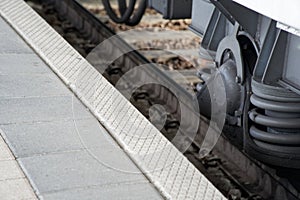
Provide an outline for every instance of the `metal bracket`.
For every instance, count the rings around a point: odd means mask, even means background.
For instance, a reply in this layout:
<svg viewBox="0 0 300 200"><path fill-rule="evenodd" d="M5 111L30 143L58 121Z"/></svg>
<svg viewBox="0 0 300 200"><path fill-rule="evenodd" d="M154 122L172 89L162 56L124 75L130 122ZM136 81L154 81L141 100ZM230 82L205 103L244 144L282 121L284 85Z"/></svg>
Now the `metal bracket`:
<svg viewBox="0 0 300 200"><path fill-rule="evenodd" d="M236 64L237 70L237 78L241 84L243 83L245 79L244 72L244 67L239 41L238 43L237 37L236 39L240 27L238 23L235 23L234 32L233 34L226 37L221 41L218 47L216 57L217 66L220 66L222 63L223 56L225 51L228 50L230 50L234 56Z"/></svg>

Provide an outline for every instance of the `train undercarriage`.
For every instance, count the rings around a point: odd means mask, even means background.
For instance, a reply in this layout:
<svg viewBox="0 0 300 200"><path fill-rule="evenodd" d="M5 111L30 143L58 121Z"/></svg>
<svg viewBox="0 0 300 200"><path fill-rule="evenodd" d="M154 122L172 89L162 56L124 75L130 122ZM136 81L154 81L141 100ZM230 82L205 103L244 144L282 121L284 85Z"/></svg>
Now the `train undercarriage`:
<svg viewBox="0 0 300 200"><path fill-rule="evenodd" d="M207 117L211 117L212 93L217 93L220 88L213 88L213 92L207 86L213 79L213 75L217 73L221 76L225 87L227 104L226 109L226 126L232 129L240 129L239 136L228 136L229 139L238 144L239 149L244 152L255 161L261 162L275 169L278 175L287 178L300 191L300 77L300 25L298 21L300 15L297 9L300 5L297 1L291 1L284 3L280 1L217 0L158 0L140 1L137 11L133 13L135 1L127 6L125 1L119 0L121 18L110 10L108 1L103 0L109 14L115 22L131 25L137 24L141 18L147 4L159 12L167 19L192 18L190 30L199 35L202 39L199 55L206 63L211 63L210 67L199 71L199 77L203 82L197 86L197 95L201 113ZM239 141L233 141L237 137Z"/></svg>

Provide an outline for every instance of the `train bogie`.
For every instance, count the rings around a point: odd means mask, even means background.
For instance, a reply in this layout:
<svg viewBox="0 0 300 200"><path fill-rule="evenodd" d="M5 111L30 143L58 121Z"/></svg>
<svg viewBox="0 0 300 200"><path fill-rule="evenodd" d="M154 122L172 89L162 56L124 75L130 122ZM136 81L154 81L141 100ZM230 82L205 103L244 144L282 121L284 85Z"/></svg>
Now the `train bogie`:
<svg viewBox="0 0 300 200"><path fill-rule="evenodd" d="M300 4L298 0L291 0L284 2L277 0L273 1L247 0L165 0L147 0L148 5L161 13L165 19L192 18L190 29L202 37L199 54L201 58L211 63L209 71L213 73L219 73L223 80L227 97L227 107L226 120L227 124L233 127L238 127L243 129L242 147L250 156L267 164L288 168L300 169L300 70L299 66L300 60L300 26L299 19L300 15L298 11ZM206 84L211 81L199 71L199 78L203 78L203 83L197 87L200 110L210 118L210 94L219 91L208 91Z"/></svg>

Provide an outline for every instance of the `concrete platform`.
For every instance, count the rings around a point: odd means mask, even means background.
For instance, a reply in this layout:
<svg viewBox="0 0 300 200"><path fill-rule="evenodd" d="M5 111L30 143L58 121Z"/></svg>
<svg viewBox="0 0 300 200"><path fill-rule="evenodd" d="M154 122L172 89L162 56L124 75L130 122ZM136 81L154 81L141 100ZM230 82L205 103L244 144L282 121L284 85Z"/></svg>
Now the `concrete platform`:
<svg viewBox="0 0 300 200"><path fill-rule="evenodd" d="M101 194L101 199L141 199L145 197L149 199L162 199L160 194L130 159L127 155L111 137L105 129L87 109L41 59L1 17L0 20L0 124L1 134L5 139L13 153L13 156L0 136L0 199L36 199L35 191L38 197L42 199L99 199ZM19 163L26 175L27 179L18 164Z"/></svg>
<svg viewBox="0 0 300 200"><path fill-rule="evenodd" d="M10 149L5 147L5 143L0 141L0 148L7 149L0 153L0 174L7 178L0 180L0 194L7 199L115 199L225 199L221 193L140 113L100 74L61 37L22 0L1 0L0 5L0 132ZM21 181L10 183L11 179ZM9 149L13 154L9 155Z"/></svg>

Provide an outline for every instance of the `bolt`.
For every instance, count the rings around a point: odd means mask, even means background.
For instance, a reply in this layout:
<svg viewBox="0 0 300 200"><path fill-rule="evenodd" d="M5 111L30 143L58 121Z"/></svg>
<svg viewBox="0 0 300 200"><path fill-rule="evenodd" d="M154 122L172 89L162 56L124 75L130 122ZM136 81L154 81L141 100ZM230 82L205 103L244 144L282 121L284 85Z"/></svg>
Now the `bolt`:
<svg viewBox="0 0 300 200"><path fill-rule="evenodd" d="M240 84L241 82L241 78L238 76L236 76L235 81L236 83Z"/></svg>
<svg viewBox="0 0 300 200"><path fill-rule="evenodd" d="M242 111L240 110L236 110L235 112L235 116L238 117L242 115Z"/></svg>

